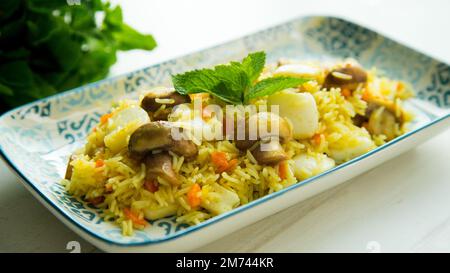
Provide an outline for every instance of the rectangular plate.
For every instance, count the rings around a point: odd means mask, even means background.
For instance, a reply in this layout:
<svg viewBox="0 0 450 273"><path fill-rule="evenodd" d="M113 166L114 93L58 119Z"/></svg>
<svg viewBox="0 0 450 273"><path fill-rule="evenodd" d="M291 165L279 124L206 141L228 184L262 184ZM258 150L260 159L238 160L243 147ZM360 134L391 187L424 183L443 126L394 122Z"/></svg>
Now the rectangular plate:
<svg viewBox="0 0 450 273"><path fill-rule="evenodd" d="M341 183L413 147L428 138L448 128L450 124L450 66L358 25L338 18L313 16L300 18L218 46L123 75L91 84L22 106L6 113L0 119L0 136L1 156L17 174L27 189L35 196L62 221L77 233L101 249L108 251L185 251L201 246L247 225L288 207L311 196ZM137 98L137 92L158 85L169 85L171 74L242 58L251 51L266 50L269 63L281 58L305 59L323 61L350 57L356 59L365 67L376 67L392 78L404 80L413 84L417 97L409 101L406 106L413 109L416 115L411 131L372 151L321 174L194 226L176 223L174 217L153 221L152 225L130 237L122 237L120 228L113 224L102 220L96 208L67 194L59 182L63 176L69 154L82 145L85 137L99 121L99 117L109 109L112 101L125 97Z"/></svg>

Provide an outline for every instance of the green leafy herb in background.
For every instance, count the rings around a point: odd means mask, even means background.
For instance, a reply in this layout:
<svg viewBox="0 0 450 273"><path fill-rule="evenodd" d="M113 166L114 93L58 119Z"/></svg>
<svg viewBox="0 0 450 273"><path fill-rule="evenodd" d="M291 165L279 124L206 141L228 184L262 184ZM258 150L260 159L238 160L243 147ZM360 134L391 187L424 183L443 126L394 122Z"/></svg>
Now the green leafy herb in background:
<svg viewBox="0 0 450 273"><path fill-rule="evenodd" d="M80 0L78 5L70 5L64 0L0 0L0 107L4 110L11 106L15 106L90 82L104 78L108 73L110 68L116 61L116 51L121 50L141 49L150 50L156 46L156 42L151 35L145 35L138 32L123 22L121 6L113 6L101 0Z"/></svg>
<svg viewBox="0 0 450 273"><path fill-rule="evenodd" d="M172 76L172 81L176 91L181 94L200 93L204 92L209 93L228 103L237 104L246 104L252 99L263 96L269 95L287 88L295 87L307 81L307 79L288 77L277 77L269 78L256 82L264 68L266 56L264 52L254 52L243 59L241 63L237 62L230 62L230 64L216 66L212 69L193 70L185 73Z"/></svg>

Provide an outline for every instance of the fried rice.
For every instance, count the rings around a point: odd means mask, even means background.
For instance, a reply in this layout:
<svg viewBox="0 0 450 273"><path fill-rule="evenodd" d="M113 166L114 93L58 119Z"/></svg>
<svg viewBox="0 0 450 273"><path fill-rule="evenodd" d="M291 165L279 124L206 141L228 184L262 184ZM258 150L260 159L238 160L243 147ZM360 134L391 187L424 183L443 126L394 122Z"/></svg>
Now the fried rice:
<svg viewBox="0 0 450 273"><path fill-rule="evenodd" d="M376 69L367 70L367 82L358 86L350 93L338 87L325 87L324 82L327 74L335 67L341 67L354 61L345 60L331 65L285 61L266 66L260 79L273 77L284 66L288 66L284 72L289 70L289 65L308 65L315 69L314 79L286 92L310 94L319 116L312 135L305 137L296 137L282 144L284 150L288 158L276 164L260 164L249 149L243 151L237 148L234 140L196 141L198 152L194 158L188 159L172 151L168 151L174 173L179 181L176 185L159 176L149 181L145 162L131 155L128 148L131 134L141 126L153 119L140 107L145 91L139 100L123 100L118 102L87 137L85 146L72 155L68 168L68 173L63 183L70 194L84 199L102 209L105 220L111 220L121 226L124 235L131 235L134 229L141 229L149 224L146 220L154 220L175 215L176 221L193 225L277 191L314 176L335 166L367 152L404 133L412 116L402 106L402 102L412 95L411 88L405 83L380 76ZM383 106L373 110L369 119L361 123L355 121L356 117L366 116L368 107L367 93L389 102L397 121L389 132L377 134L368 126L380 119L387 107ZM221 171L212 158L212 154L225 155L228 162L233 162L233 167ZM175 111L168 116L168 120L174 122L182 121L189 113ZM277 96L260 98L250 102L255 105L266 105L272 100L276 101ZM163 111L173 101L163 98L158 101L161 105L159 109L153 112L152 117ZM204 105L216 103L214 99L207 95L202 95ZM213 118L202 120L206 124L218 121ZM296 124L287 118L291 127ZM193 102L185 104L193 108Z"/></svg>

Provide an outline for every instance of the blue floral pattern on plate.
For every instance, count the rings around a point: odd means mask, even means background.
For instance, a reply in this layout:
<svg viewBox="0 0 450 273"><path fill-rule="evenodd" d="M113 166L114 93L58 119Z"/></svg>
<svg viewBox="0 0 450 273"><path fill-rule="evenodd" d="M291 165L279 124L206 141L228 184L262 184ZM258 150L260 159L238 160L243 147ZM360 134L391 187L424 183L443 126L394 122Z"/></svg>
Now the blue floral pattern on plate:
<svg viewBox="0 0 450 273"><path fill-rule="evenodd" d="M122 236L120 229L112 223L105 221L100 217L99 210L76 198L69 195L59 183L64 173L68 156L77 147L83 144L83 139L92 129L98 121L100 116L110 108L111 102L123 97L137 97L137 93L153 86L169 84L171 74L241 58L249 52L263 50L267 51L269 61L274 61L278 58L319 59L356 58L366 67L376 66L390 76L412 82L419 98L445 110L450 109L450 67L363 27L341 19L326 17L305 17L253 34L231 42L140 70L85 86L20 107L3 115L0 120L0 135L1 155L41 197L67 219L88 234L112 244L127 245L150 243L176 237L188 231L198 229L176 222L174 217L152 221L150 226L130 237Z"/></svg>

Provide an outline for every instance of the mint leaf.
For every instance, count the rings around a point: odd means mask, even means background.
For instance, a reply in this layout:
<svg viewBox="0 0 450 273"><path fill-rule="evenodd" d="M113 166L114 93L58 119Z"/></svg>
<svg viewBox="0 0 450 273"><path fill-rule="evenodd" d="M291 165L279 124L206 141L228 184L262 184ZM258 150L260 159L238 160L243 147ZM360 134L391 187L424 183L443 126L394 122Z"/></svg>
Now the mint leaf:
<svg viewBox="0 0 450 273"><path fill-rule="evenodd" d="M242 68L247 74L251 83L253 83L257 80L263 69L265 64L266 56L265 52L261 51L262 52L257 52L249 54L247 57L243 59L242 64Z"/></svg>
<svg viewBox="0 0 450 273"><path fill-rule="evenodd" d="M239 63L232 63L229 65L220 65L215 67L214 69L216 76L222 83L227 91L226 92L233 96L241 102L243 98L243 94L250 88L250 83L249 78L247 74L241 67Z"/></svg>
<svg viewBox="0 0 450 273"><path fill-rule="evenodd" d="M250 54L242 60L242 63L236 62L231 62L226 65L219 65L214 67L214 69L206 69L196 70L172 76L172 80L175 90L179 93L184 95L194 93L206 92L215 96L228 103L239 104L248 103L249 100L257 97L269 95L287 88L295 87L309 80L307 79L284 77L271 78L260 81L254 84L258 79L265 65L266 54L263 52L256 52Z"/></svg>
<svg viewBox="0 0 450 273"><path fill-rule="evenodd" d="M253 81L258 78L264 66L265 56L265 52L257 52L248 55L241 63L237 62L232 62L226 65L219 65L214 67L214 69L206 69L196 70L172 76L172 81L176 91L181 94L185 95L191 93L207 92L217 97L226 102L237 104L242 104L245 95L251 87Z"/></svg>
<svg viewBox="0 0 450 273"><path fill-rule="evenodd" d="M195 70L187 72L183 74L179 74L172 76L172 80L175 90L182 95L186 95L190 93L196 93L205 92L205 90L210 90L214 88L218 83L218 81L213 70L209 69L203 69L199 70Z"/></svg>
<svg viewBox="0 0 450 273"><path fill-rule="evenodd" d="M210 69L202 69L200 70L195 70L173 76L172 75L172 80L175 90L179 93L185 95L195 93L200 93L204 92L209 93L217 97L226 102L237 104L241 102L240 94L236 95L230 87L232 85L230 81L224 81L219 78L214 70Z"/></svg>
<svg viewBox="0 0 450 273"><path fill-rule="evenodd" d="M290 88L296 87L308 81L309 79L298 78L288 77L275 77L273 78L268 78L261 81L254 85L249 91L246 97L245 102L246 103L251 99L258 97L270 95L277 92L285 89Z"/></svg>

